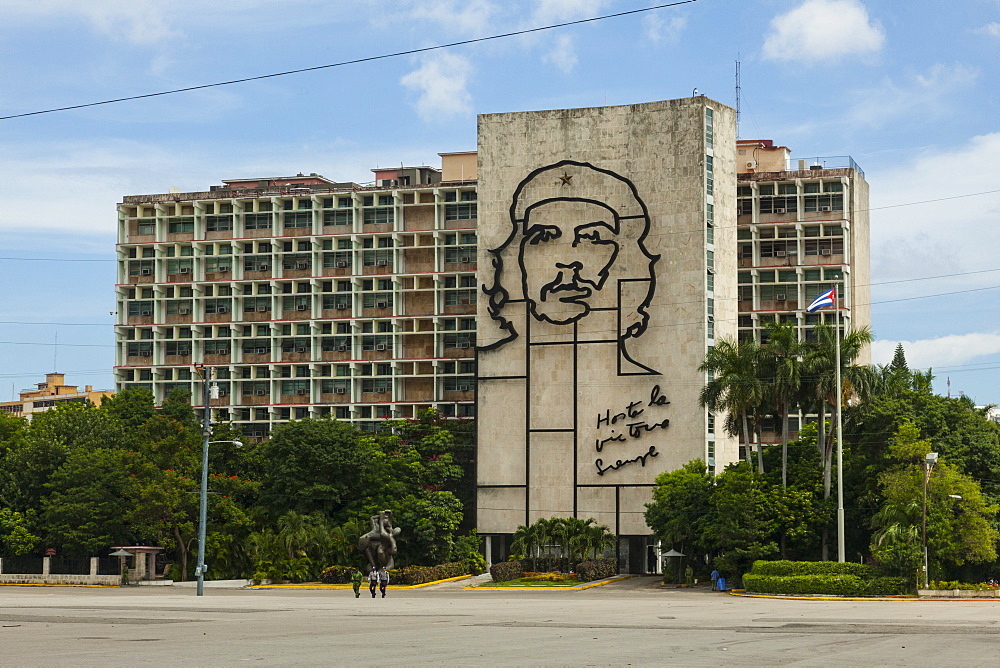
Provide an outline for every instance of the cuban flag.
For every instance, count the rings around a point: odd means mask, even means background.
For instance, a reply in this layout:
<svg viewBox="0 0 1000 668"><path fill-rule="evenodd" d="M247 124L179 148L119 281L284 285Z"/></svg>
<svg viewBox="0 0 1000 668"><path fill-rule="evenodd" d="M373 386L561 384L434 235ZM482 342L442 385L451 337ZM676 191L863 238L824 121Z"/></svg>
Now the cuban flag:
<svg viewBox="0 0 1000 668"><path fill-rule="evenodd" d="M823 308L834 306L836 298L836 288L831 288L831 289L821 294L813 300L806 309L807 313L812 313Z"/></svg>

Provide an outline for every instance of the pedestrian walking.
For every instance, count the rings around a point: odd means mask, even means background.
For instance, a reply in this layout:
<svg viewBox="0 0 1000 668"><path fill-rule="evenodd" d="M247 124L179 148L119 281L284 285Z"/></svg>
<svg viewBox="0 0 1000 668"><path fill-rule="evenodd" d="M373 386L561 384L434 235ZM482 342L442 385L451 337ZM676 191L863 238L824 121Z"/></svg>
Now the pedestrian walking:
<svg viewBox="0 0 1000 668"><path fill-rule="evenodd" d="M353 590L357 599L360 597L360 586L363 580L364 576L360 569L355 569L352 575L352 582Z"/></svg>
<svg viewBox="0 0 1000 668"><path fill-rule="evenodd" d="M383 566L381 570L378 574L379 586L381 592L381 596L384 598L386 594L386 588L388 584L389 580L389 574L387 569Z"/></svg>
<svg viewBox="0 0 1000 668"><path fill-rule="evenodd" d="M369 586L372 598L376 598L376 590L378 586L379 582L379 574L376 568L373 566L369 575Z"/></svg>
<svg viewBox="0 0 1000 668"><path fill-rule="evenodd" d="M689 586L694 584L693 572L693 568L689 565L685 569L685 584Z"/></svg>
<svg viewBox="0 0 1000 668"><path fill-rule="evenodd" d="M712 591L718 591L718 581L720 574L717 569L713 569L710 575L711 580L712 584Z"/></svg>

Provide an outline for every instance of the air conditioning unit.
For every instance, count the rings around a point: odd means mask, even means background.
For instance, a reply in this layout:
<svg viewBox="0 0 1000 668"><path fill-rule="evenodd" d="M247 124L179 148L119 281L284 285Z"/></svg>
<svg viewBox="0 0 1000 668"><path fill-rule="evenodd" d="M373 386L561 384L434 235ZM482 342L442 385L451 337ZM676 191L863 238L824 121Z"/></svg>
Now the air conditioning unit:
<svg viewBox="0 0 1000 668"><path fill-rule="evenodd" d="M342 387L335 387L334 389L334 393L337 394L346 394L346 388Z"/></svg>
<svg viewBox="0 0 1000 668"><path fill-rule="evenodd" d="M297 391L296 389L296 394L301 396L302 395L306 395L308 394L308 390L304 389L298 389Z"/></svg>
<svg viewBox="0 0 1000 668"><path fill-rule="evenodd" d="M267 306L256 306L255 311L258 312L266 312L269 310Z"/></svg>
<svg viewBox="0 0 1000 668"><path fill-rule="evenodd" d="M229 395L229 391L225 389L221 388L219 388L218 392L218 396L220 397L224 397Z"/></svg>
<svg viewBox="0 0 1000 668"><path fill-rule="evenodd" d="M385 351L386 349L386 345L384 344L378 344L374 347L376 351Z"/></svg>
<svg viewBox="0 0 1000 668"><path fill-rule="evenodd" d="M349 266L349 262L341 260L336 262L335 265L338 268L345 268Z"/></svg>
<svg viewBox="0 0 1000 668"><path fill-rule="evenodd" d="M786 295L783 293L777 293L779 294L775 294L775 300L778 301L786 301Z"/></svg>
<svg viewBox="0 0 1000 668"><path fill-rule="evenodd" d="M336 347L336 351L342 352L346 352L349 348L345 345L340 345Z"/></svg>
<svg viewBox="0 0 1000 668"><path fill-rule="evenodd" d="M268 349L266 348L256 348L255 350L255 354L266 354L268 353Z"/></svg>
<svg viewBox="0 0 1000 668"><path fill-rule="evenodd" d="M468 256L463 256L459 259L461 263L469 263L472 259Z"/></svg>
<svg viewBox="0 0 1000 668"><path fill-rule="evenodd" d="M775 256L778 257L785 257L786 255L786 251L782 250L777 250L779 251L775 251Z"/></svg>
<svg viewBox="0 0 1000 668"><path fill-rule="evenodd" d="M389 265L387 260L377 260L376 262L376 266L384 267Z"/></svg>
<svg viewBox="0 0 1000 668"><path fill-rule="evenodd" d="M387 393L388 389L383 387L379 387L374 389L374 392L379 393Z"/></svg>
<svg viewBox="0 0 1000 668"><path fill-rule="evenodd" d="M188 308L178 308L178 314L181 315L189 315L192 311Z"/></svg>
<svg viewBox="0 0 1000 668"><path fill-rule="evenodd" d="M220 266L216 269L218 273L228 273L231 269L227 266Z"/></svg>
<svg viewBox="0 0 1000 668"><path fill-rule="evenodd" d="M137 354L141 357L151 357L153 352L146 350L145 351L141 351Z"/></svg>
<svg viewBox="0 0 1000 668"><path fill-rule="evenodd" d="M757 167L757 162L752 160L745 162L746 169L756 169Z"/></svg>
<svg viewBox="0 0 1000 668"><path fill-rule="evenodd" d="M179 273L183 274L187 274L191 273L191 268L189 267L180 267L179 269Z"/></svg>
<svg viewBox="0 0 1000 668"><path fill-rule="evenodd" d="M716 322L715 321L714 315L708 315L707 318L707 322L712 323Z"/></svg>
<svg viewBox="0 0 1000 668"><path fill-rule="evenodd" d="M818 209L822 212L830 212L833 208L829 206L822 206Z"/></svg>
<svg viewBox="0 0 1000 668"><path fill-rule="evenodd" d="M152 269L146 268L141 268L140 271L140 275L142 275L147 276L152 274Z"/></svg>
<svg viewBox="0 0 1000 668"><path fill-rule="evenodd" d="M259 265L258 266L258 271L268 271L269 269L269 265L263 264Z"/></svg>
<svg viewBox="0 0 1000 668"><path fill-rule="evenodd" d="M264 436L264 435L263 431L251 431L250 434L251 437L255 437L259 438Z"/></svg>
<svg viewBox="0 0 1000 668"><path fill-rule="evenodd" d="M376 308L387 308L387 302L376 302L375 305Z"/></svg>
<svg viewBox="0 0 1000 668"><path fill-rule="evenodd" d="M293 350L297 353L304 353L308 352L308 351L307 347L301 346L297 347Z"/></svg>
<svg viewBox="0 0 1000 668"><path fill-rule="evenodd" d="M300 304L296 305L296 310L299 311L305 311L308 309L308 305L304 304Z"/></svg>
<svg viewBox="0 0 1000 668"><path fill-rule="evenodd" d="M339 303L335 305L336 310L344 310L348 309L348 305L343 303Z"/></svg>
<svg viewBox="0 0 1000 668"><path fill-rule="evenodd" d="M140 315L145 316L150 316L152 315L152 311L150 310L142 310L144 311L140 311Z"/></svg>
<svg viewBox="0 0 1000 668"><path fill-rule="evenodd" d="M467 349L471 347L471 343L460 343L456 346L461 349Z"/></svg>
<svg viewBox="0 0 1000 668"><path fill-rule="evenodd" d="M832 251L833 250L824 248L825 249L820 249L820 255L824 256L828 256L832 255Z"/></svg>
<svg viewBox="0 0 1000 668"><path fill-rule="evenodd" d="M471 387L467 385L461 385L457 387L458 391L470 391Z"/></svg>
<svg viewBox="0 0 1000 668"><path fill-rule="evenodd" d="M254 391L254 394L258 396L262 396L266 395L266 390L258 389Z"/></svg>
<svg viewBox="0 0 1000 668"><path fill-rule="evenodd" d="M295 268L300 270L304 269L308 269L308 263L304 262L299 262L295 263Z"/></svg>
<svg viewBox="0 0 1000 668"><path fill-rule="evenodd" d="M229 309L225 306L218 306L216 312L220 314L228 313Z"/></svg>
<svg viewBox="0 0 1000 668"><path fill-rule="evenodd" d="M776 214L784 214L786 213L786 209L784 208L775 208L773 212Z"/></svg>
<svg viewBox="0 0 1000 668"><path fill-rule="evenodd" d="M215 354L222 355L229 355L230 353L229 349L218 349Z"/></svg>

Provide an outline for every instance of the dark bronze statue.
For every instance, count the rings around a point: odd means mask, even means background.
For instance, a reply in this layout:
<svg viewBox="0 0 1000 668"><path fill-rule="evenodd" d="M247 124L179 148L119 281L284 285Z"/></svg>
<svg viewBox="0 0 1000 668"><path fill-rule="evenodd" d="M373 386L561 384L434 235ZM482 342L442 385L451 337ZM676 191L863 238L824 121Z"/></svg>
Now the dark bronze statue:
<svg viewBox="0 0 1000 668"><path fill-rule="evenodd" d="M360 537L358 549L365 554L368 560L369 569L384 567L391 570L394 566L394 556L397 552L396 537L401 532L400 528L394 528L392 524L392 510L385 510L380 513L371 517L371 530Z"/></svg>

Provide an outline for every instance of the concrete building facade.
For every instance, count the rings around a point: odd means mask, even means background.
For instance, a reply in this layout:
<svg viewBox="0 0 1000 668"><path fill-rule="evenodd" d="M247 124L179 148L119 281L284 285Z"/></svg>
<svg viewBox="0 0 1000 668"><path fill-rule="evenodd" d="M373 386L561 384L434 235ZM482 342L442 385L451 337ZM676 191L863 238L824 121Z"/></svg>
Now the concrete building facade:
<svg viewBox="0 0 1000 668"><path fill-rule="evenodd" d="M113 392L109 390L93 390L92 386L88 385L81 391L78 386L69 385L65 384L65 375L60 373L50 373L45 375L45 382L37 383L35 389L25 390L20 391L18 400L6 402L0 402L0 411L10 415L31 419L33 414L46 411L65 403L90 401L95 405L100 406L104 398L112 396Z"/></svg>
<svg viewBox="0 0 1000 668"><path fill-rule="evenodd" d="M119 206L117 358L117 388L144 387L153 391L158 404L174 386L191 391L197 405L202 394L194 364L210 366L220 389L212 417L241 425L247 438L266 438L274 424L310 416L332 415L371 430L384 418L413 417L422 408L435 407L444 415L471 416L474 408L477 214L475 165L466 154L442 154L443 170L424 166L374 170L374 185L334 182L315 174L281 178L228 180L204 192L127 196Z"/></svg>
<svg viewBox="0 0 1000 668"><path fill-rule="evenodd" d="M492 551L503 552L516 527L546 517L593 518L619 536L620 569L629 572L656 570L656 556L643 515L656 477L697 457L720 469L738 456L737 441L714 427L714 418L697 401L707 377L698 368L716 337L736 337L735 114L731 108L703 97L628 106L486 115L479 119L479 280L485 294L478 315L478 529Z"/></svg>
<svg viewBox="0 0 1000 668"><path fill-rule="evenodd" d="M740 339L751 338L762 339L762 332L768 322L794 323L803 340L813 340L813 328L821 322L833 326L837 314L831 309L808 315L804 310L814 298L832 287L837 287L842 331L870 326L870 289L869 194L863 171L850 156L793 158L789 149L770 140L740 140L737 144L738 299ZM768 420L763 426L765 442L778 440L777 425ZM793 416L789 426L794 438L801 422L809 417ZM869 364L870 351L866 349L856 363Z"/></svg>

